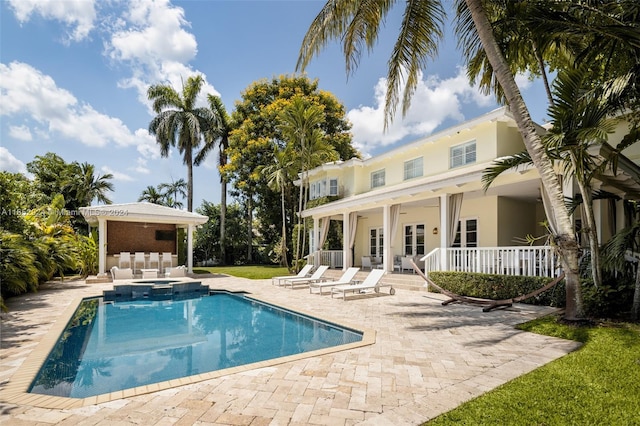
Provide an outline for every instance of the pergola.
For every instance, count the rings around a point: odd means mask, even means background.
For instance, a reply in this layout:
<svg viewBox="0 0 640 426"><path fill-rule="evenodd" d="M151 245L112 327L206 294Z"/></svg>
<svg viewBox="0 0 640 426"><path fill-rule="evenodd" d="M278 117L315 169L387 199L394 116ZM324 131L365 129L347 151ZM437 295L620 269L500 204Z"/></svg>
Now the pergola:
<svg viewBox="0 0 640 426"><path fill-rule="evenodd" d="M193 234L196 227L207 222L209 218L207 216L145 202L128 203L83 207L79 210L91 227L97 227L98 231L99 261L99 274L104 274L116 263L120 252L165 252L169 251L177 258L177 229L186 229L187 237L187 264L188 272L192 273L193 261Z"/></svg>

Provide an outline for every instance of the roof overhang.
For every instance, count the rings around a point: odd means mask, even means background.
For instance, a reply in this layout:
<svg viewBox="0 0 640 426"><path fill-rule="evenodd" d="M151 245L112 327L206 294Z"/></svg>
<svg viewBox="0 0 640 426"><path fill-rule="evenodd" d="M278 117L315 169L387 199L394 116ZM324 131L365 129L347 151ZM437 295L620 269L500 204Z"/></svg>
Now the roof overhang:
<svg viewBox="0 0 640 426"><path fill-rule="evenodd" d="M101 219L109 221L156 223L173 224L186 226L191 225L197 226L205 223L210 219L206 216L195 213L146 202L115 204L85 207L79 209L81 213L90 225L96 225Z"/></svg>
<svg viewBox="0 0 640 426"><path fill-rule="evenodd" d="M606 191L622 196L624 199L635 200L640 200L640 167L627 157L619 153L610 144L604 143L592 149L599 158L601 163L604 161L611 161L615 160L616 166L614 170L612 167L607 167L595 176L601 183L600 189Z"/></svg>

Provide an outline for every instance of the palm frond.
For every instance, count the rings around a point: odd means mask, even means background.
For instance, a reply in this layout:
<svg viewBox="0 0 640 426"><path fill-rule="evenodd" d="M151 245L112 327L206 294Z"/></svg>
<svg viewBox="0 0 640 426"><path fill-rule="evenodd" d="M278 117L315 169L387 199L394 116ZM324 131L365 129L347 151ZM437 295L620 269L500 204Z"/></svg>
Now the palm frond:
<svg viewBox="0 0 640 426"><path fill-rule="evenodd" d="M404 91L402 97L402 110L403 116L409 110L411 98L417 86L422 70L430 58L434 58L437 54L439 41L443 37L445 13L441 2L430 0L408 0L403 18L399 35L389 60L389 66L387 78L387 93L385 103L385 130L393 119L400 96L400 90L404 85Z"/></svg>
<svg viewBox="0 0 640 426"><path fill-rule="evenodd" d="M495 180L503 173L509 170L516 170L521 167L531 166L533 162L530 155L526 150L508 157L496 159L492 164L492 165L485 169L481 178L483 189L486 191Z"/></svg>

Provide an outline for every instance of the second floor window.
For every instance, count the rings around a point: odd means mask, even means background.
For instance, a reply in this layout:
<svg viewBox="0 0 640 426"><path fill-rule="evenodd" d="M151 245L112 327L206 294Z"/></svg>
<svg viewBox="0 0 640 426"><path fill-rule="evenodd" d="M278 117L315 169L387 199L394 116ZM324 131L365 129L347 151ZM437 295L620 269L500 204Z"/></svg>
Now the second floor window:
<svg viewBox="0 0 640 426"><path fill-rule="evenodd" d="M452 146L450 149L450 168L454 168L462 166L469 164L475 163L476 159L476 141L472 141L460 145Z"/></svg>
<svg viewBox="0 0 640 426"><path fill-rule="evenodd" d="M385 170L383 169L371 173L371 188L375 188L380 187L385 185Z"/></svg>
<svg viewBox="0 0 640 426"><path fill-rule="evenodd" d="M423 175L423 159L424 158L420 157L415 159L404 162L404 180L413 179L411 178L419 177Z"/></svg>
<svg viewBox="0 0 640 426"><path fill-rule="evenodd" d="M310 183L310 187L309 198L314 199L321 198L327 196L335 196L339 195L338 178L331 178L333 179L321 180Z"/></svg>
<svg viewBox="0 0 640 426"><path fill-rule="evenodd" d="M329 194L327 195L333 196L337 196L338 194L338 180L336 179L330 179L329 182Z"/></svg>

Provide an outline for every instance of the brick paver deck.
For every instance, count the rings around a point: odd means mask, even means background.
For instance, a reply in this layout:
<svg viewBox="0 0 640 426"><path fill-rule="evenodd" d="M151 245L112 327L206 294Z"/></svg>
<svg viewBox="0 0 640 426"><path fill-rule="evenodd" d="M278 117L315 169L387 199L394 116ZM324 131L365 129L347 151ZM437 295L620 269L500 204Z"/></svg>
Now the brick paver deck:
<svg viewBox="0 0 640 426"><path fill-rule="evenodd" d="M484 313L477 307L462 305L440 306L442 297L436 294L399 289L394 296L385 294L356 296L346 301L328 296L310 295L307 289L287 289L270 285L270 280L248 280L223 276L203 279L211 288L247 291L259 297L313 314L375 331L375 343L368 346L280 363L159 391L73 408L40 408L36 402L8 396L14 378L28 366L27 359L52 329L59 328L56 322L74 298L100 294L112 284L86 284L82 281L46 284L39 293L26 295L8 300L10 312L2 316L0 360L0 422L12 425L267 425L417 425L518 376L528 372L577 348L577 343L515 330L514 325L551 312L551 308L517 305L512 308Z"/></svg>

